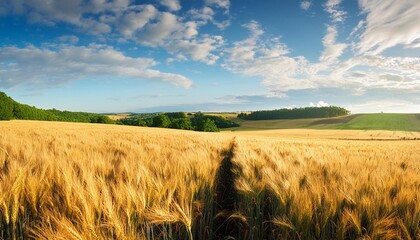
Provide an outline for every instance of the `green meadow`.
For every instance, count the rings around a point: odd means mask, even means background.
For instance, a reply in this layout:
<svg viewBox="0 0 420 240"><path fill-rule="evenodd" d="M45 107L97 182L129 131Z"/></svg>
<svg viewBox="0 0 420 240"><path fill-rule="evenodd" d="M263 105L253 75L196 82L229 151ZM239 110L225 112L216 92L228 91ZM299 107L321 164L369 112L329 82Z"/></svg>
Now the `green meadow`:
<svg viewBox="0 0 420 240"><path fill-rule="evenodd" d="M380 130L403 131L420 131L420 114L373 113L375 114L357 114L340 117L330 118L297 119L267 120L248 120L236 119L234 120L242 126L228 130L253 130L276 129L300 129L304 128L313 129L343 129L366 130Z"/></svg>

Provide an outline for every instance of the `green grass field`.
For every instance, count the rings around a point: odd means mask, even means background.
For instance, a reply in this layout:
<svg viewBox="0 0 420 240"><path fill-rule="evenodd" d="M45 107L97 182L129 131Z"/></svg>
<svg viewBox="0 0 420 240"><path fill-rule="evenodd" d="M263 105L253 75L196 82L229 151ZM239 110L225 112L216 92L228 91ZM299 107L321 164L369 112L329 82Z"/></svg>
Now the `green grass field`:
<svg viewBox="0 0 420 240"><path fill-rule="evenodd" d="M282 120L267 120L251 121L236 119L235 121L241 125L240 127L228 129L233 131L237 130L241 131L248 130L281 129L307 128L312 129L332 129L377 130L406 131L420 131L420 114L402 114L381 113L377 114L358 114L341 117L321 119L304 119Z"/></svg>

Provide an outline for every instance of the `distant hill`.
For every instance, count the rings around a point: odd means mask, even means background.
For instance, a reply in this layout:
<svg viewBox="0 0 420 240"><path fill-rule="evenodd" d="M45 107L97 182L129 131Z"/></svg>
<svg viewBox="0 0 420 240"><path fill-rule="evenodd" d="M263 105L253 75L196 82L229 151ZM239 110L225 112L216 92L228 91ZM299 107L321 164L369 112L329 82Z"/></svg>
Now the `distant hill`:
<svg viewBox="0 0 420 240"><path fill-rule="evenodd" d="M110 118L104 115L94 113L78 112L62 111L54 109L45 110L24 104L19 103L14 100L1 91L0 93L0 120L10 120L14 119L27 120L57 121L72 122L101 123L115 123Z"/></svg>
<svg viewBox="0 0 420 240"><path fill-rule="evenodd" d="M235 119L236 122L240 123L241 127L237 128L233 128L230 130L253 130L276 129L300 129L304 128L313 129L343 129L366 130L379 130L402 131L420 131L420 114L404 114L382 113L375 114L357 114L331 118L320 118L298 119L267 120L256 121L252 120Z"/></svg>

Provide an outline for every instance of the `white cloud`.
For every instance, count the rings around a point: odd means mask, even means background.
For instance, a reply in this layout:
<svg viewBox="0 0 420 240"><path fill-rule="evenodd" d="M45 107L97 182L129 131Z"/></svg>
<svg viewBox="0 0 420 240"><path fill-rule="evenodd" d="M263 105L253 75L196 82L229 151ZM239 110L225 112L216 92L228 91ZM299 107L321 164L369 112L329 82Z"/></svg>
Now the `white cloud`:
<svg viewBox="0 0 420 240"><path fill-rule="evenodd" d="M183 53L189 55L192 59L196 61L200 61L209 64L215 64L219 57L210 52L217 50L216 49L223 45L223 39L221 36L217 36L211 37L207 36L199 40L184 40L174 41L169 44L168 48L170 52L175 53Z"/></svg>
<svg viewBox="0 0 420 240"><path fill-rule="evenodd" d="M176 60L187 60L186 55L195 61L200 61L209 64L213 64L220 58L213 53L222 46L224 42L222 37L217 35L211 36L206 34L199 37L199 30L200 22L192 21L181 22L177 16L171 13L165 12L158 17L159 21L155 23L150 23L146 25L143 31L136 35L136 41L144 45L155 47L164 47L169 53L183 57L171 58L170 57L169 62Z"/></svg>
<svg viewBox="0 0 420 240"><path fill-rule="evenodd" d="M227 11L230 7L230 4L231 6L230 0L205 0L205 3L212 6L215 6L226 9Z"/></svg>
<svg viewBox="0 0 420 240"><path fill-rule="evenodd" d="M184 29L183 25L179 22L176 15L166 12L160 14L158 22L147 25L144 31L137 37L138 41L142 43L147 45L154 46L162 45L166 40L174 38L174 34L178 33Z"/></svg>
<svg viewBox="0 0 420 240"><path fill-rule="evenodd" d="M159 12L154 6L150 5L146 5L141 7L136 11L129 11L125 13L117 20L116 25L117 30L124 36L128 38L133 37L137 31L143 28L149 22L157 17Z"/></svg>
<svg viewBox="0 0 420 240"><path fill-rule="evenodd" d="M212 8L206 6L201 9L192 9L189 11L188 12L189 15L191 15L192 19L199 20L203 21L205 23L213 20L213 17L215 13Z"/></svg>
<svg viewBox="0 0 420 240"><path fill-rule="evenodd" d="M356 49L359 54L380 54L385 50L400 45L405 47L420 48L420 13L420 1L414 0L400 0L396 1L390 0L359 0L359 4L362 10L362 13L366 14L366 22L365 31L362 33L360 41L356 45Z"/></svg>
<svg viewBox="0 0 420 240"><path fill-rule="evenodd" d="M92 14L98 14L102 16L109 14L116 14L124 11L128 9L130 4L130 0L116 0L112 1L98 0L92 0L88 1L76 0L48 1L34 0L5 0L0 3L0 13L11 15L25 15L29 23L38 23L53 26L59 23L66 23L77 27L91 34L99 34L110 33L112 30L112 26L108 23L103 22L99 19L92 17Z"/></svg>
<svg viewBox="0 0 420 240"><path fill-rule="evenodd" d="M79 47L63 45L58 48L38 48L33 46L29 46L25 48L9 47L2 47L0 53L0 86L5 87L11 87L19 85L45 86L56 85L82 79L87 77L104 76L118 76L141 80L148 80L165 82L180 87L188 88L192 85L192 81L186 77L177 74L160 72L151 68L157 64L153 59L147 58L137 58L129 57L109 46L93 44L85 47Z"/></svg>
<svg viewBox="0 0 420 240"><path fill-rule="evenodd" d="M269 93L284 95L287 91L294 90L317 88L341 88L346 89L356 95L362 95L370 89L401 90L411 92L420 92L420 58L406 57L386 57L378 55L351 57L343 61L339 60L349 44L337 42L338 34L337 25L327 25L327 32L322 41L324 49L319 58L319 62L312 63L302 56L293 57L289 56L290 51L286 45L281 42L279 38L272 38L264 41L262 37L264 32L258 22L252 21L242 26L250 32L249 37L241 41L233 42L230 47L225 50L224 68L232 72L249 76L260 77L262 85L266 87ZM362 28L363 23L360 23L358 28Z"/></svg>
<svg viewBox="0 0 420 240"><path fill-rule="evenodd" d="M230 24L230 19L219 21L215 19L216 12L210 7L209 6L205 6L201 9L192 9L187 12L187 15L197 22L197 24L201 25L205 25L209 22L213 23L215 26L222 30L229 26Z"/></svg>
<svg viewBox="0 0 420 240"><path fill-rule="evenodd" d="M344 51L347 46L347 44L343 43L336 43L337 35L337 31L336 26L331 25L327 27L327 33L324 37L322 42L324 47L324 51L322 53L320 57L320 62L329 64L337 62L339 57L343 54Z"/></svg>
<svg viewBox="0 0 420 240"><path fill-rule="evenodd" d="M317 101L319 102L315 104L312 102L310 102L309 106L312 107L326 107L330 106L329 104L321 100L319 101Z"/></svg>
<svg viewBox="0 0 420 240"><path fill-rule="evenodd" d="M358 37L360 37L360 31L361 31L363 27L364 29L365 22L364 20L360 20L356 26L356 28L355 26L349 36L349 38L357 36Z"/></svg>
<svg viewBox="0 0 420 240"><path fill-rule="evenodd" d="M305 89L314 87L313 83L300 77L304 73L304 69L308 63L304 57L288 57L289 50L285 44L281 43L280 38L272 38L266 41L260 39L264 32L258 22L252 21L242 26L249 31L250 35L248 38L241 41L234 42L232 47L225 50L227 54L225 58L225 62L222 66L226 69L233 72L248 76L256 76L262 78L262 84L268 88L269 92L273 97L278 96L284 97L284 92L295 89Z"/></svg>
<svg viewBox="0 0 420 240"><path fill-rule="evenodd" d="M392 57L376 56L370 55L372 56L366 56L359 58L361 62L362 61L364 65L378 68L382 70L393 71L397 71L409 75L420 77L420 57Z"/></svg>
<svg viewBox="0 0 420 240"><path fill-rule="evenodd" d="M178 0L159 0L160 4L166 7L171 11L177 11L181 9L180 1Z"/></svg>
<svg viewBox="0 0 420 240"><path fill-rule="evenodd" d="M339 6L342 1L343 0L328 0L325 5L325 10L329 13L331 18L333 22L343 22L347 13L344 11L339 9Z"/></svg>
<svg viewBox="0 0 420 240"><path fill-rule="evenodd" d="M80 39L76 36L72 35L64 35L58 38L58 40L60 40L62 42L67 42L73 44L77 43L79 40Z"/></svg>
<svg viewBox="0 0 420 240"><path fill-rule="evenodd" d="M309 10L312 5L312 2L310 1L302 1L300 4L300 8L306 11Z"/></svg>
<svg viewBox="0 0 420 240"><path fill-rule="evenodd" d="M230 24L229 20L221 21L214 18L215 12L210 6L227 11L230 5L230 1L224 0L208 0L201 10L194 9L178 15L172 12L159 11L156 7L150 4L138 4L131 0L71 0L54 1L28 0L5 0L0 2L0 14L15 15L24 15L29 22L53 26L59 23L65 23L89 34L96 35L100 41L117 41L121 43L135 42L139 44L155 48L160 47L171 53L178 54L207 63L212 64L219 58L215 52L220 46L221 41L217 40L218 36L211 36L206 34L200 35L199 28L211 22L222 30ZM158 0L160 4L167 7L171 11L178 11L181 7L179 0Z"/></svg>
<svg viewBox="0 0 420 240"><path fill-rule="evenodd" d="M259 23L257 21L253 20L249 21L251 22L242 25L242 27L243 27L249 30L250 34L251 34L251 38L256 39L262 35L264 34L264 32L261 27Z"/></svg>

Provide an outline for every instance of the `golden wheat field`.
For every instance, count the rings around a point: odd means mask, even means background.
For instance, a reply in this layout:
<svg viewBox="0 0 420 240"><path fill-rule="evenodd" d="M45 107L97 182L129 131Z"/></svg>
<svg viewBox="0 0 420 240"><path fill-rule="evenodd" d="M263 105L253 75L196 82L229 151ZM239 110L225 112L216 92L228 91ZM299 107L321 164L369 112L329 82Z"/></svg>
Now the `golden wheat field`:
<svg viewBox="0 0 420 240"><path fill-rule="evenodd" d="M420 140L398 140L412 138L417 133L316 131L288 132L233 132L211 133L110 125L27 121L0 122L0 239L420 239ZM388 141L366 140L376 137L383 139L386 135Z"/></svg>

